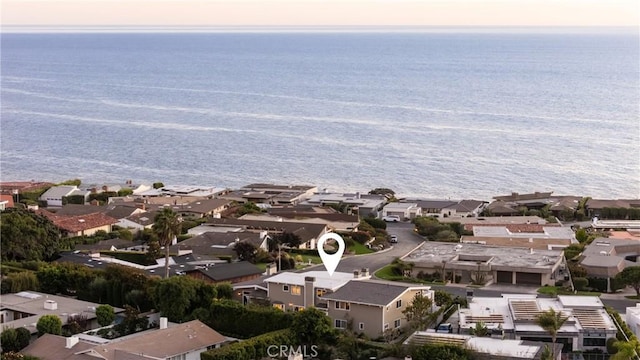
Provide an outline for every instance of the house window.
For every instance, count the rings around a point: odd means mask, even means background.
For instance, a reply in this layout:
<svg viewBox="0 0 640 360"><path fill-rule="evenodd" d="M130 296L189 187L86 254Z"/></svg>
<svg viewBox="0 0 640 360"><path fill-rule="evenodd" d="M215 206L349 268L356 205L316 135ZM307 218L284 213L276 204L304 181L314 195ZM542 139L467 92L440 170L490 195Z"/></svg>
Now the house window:
<svg viewBox="0 0 640 360"><path fill-rule="evenodd" d="M327 291L326 289L316 289L316 295L317 297L321 297L325 295Z"/></svg>
<svg viewBox="0 0 640 360"><path fill-rule="evenodd" d="M341 302L337 301L335 304L335 309L346 310L350 310L350 303L346 302Z"/></svg>
<svg viewBox="0 0 640 360"><path fill-rule="evenodd" d="M359 329L360 330L364 330L364 323L362 322L360 322L358 327Z"/></svg>
<svg viewBox="0 0 640 360"><path fill-rule="evenodd" d="M289 285L283 285L282 289L284 293L285 292L289 292Z"/></svg>
<svg viewBox="0 0 640 360"><path fill-rule="evenodd" d="M291 294L294 295L301 295L301 287L299 286L292 286L291 289Z"/></svg>
<svg viewBox="0 0 640 360"><path fill-rule="evenodd" d="M295 306L294 309L295 313L296 312L304 310L304 307L303 306Z"/></svg>
<svg viewBox="0 0 640 360"><path fill-rule="evenodd" d="M583 341L583 346L596 347L602 347L606 346L606 339L604 338L584 338Z"/></svg>
<svg viewBox="0 0 640 360"><path fill-rule="evenodd" d="M399 328L401 324L401 320L399 319L398 319L394 321L394 328Z"/></svg>
<svg viewBox="0 0 640 360"><path fill-rule="evenodd" d="M281 310L284 311L284 304L273 304L273 307Z"/></svg>
<svg viewBox="0 0 640 360"><path fill-rule="evenodd" d="M387 323L384 324L384 329L385 331L389 329L389 324Z"/></svg>
<svg viewBox="0 0 640 360"><path fill-rule="evenodd" d="M402 300L400 299L401 300L397 300L396 303L396 308L398 308L402 307Z"/></svg>
<svg viewBox="0 0 640 360"><path fill-rule="evenodd" d="M344 329L345 329L347 325L347 321L346 320L336 319L335 322L335 328Z"/></svg>

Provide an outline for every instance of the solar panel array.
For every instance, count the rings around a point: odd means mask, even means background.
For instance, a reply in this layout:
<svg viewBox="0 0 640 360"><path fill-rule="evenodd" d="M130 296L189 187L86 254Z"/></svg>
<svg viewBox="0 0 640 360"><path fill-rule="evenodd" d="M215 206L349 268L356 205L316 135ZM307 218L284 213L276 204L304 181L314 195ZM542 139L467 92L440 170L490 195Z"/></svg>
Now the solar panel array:
<svg viewBox="0 0 640 360"><path fill-rule="evenodd" d="M475 323L482 322L486 324L489 323L504 323L504 319L502 314L489 314L491 315L483 316L467 316L466 318L468 323Z"/></svg>

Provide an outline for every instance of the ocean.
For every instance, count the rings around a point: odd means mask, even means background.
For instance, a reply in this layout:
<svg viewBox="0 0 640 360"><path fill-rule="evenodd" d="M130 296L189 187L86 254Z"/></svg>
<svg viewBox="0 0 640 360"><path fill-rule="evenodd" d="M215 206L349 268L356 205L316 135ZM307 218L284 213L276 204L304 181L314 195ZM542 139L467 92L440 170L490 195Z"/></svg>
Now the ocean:
<svg viewBox="0 0 640 360"><path fill-rule="evenodd" d="M212 32L208 33L4 33L1 40L0 174L2 181L35 179L53 182L77 177L88 183L133 181L235 187L254 182L316 185L331 191L366 191L378 187L392 188L401 196L487 199L504 193L543 191L600 198L640 197L640 45L638 31L605 32L589 31L461 31Z"/></svg>

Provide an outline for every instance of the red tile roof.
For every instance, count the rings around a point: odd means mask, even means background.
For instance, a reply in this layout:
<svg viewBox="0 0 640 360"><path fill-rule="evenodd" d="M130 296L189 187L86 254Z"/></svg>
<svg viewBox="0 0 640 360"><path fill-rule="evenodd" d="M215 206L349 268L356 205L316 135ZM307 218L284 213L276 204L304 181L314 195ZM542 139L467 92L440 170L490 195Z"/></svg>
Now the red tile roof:
<svg viewBox="0 0 640 360"><path fill-rule="evenodd" d="M54 225L62 230L75 233L108 225L116 224L119 221L102 213L98 212L85 215L71 216L58 215L45 210L39 210L40 214L45 216L51 220L54 224Z"/></svg>
<svg viewBox="0 0 640 360"><path fill-rule="evenodd" d="M13 196L11 195L0 195L0 201L6 201L8 202L6 206L4 207L9 208L16 206L14 205Z"/></svg>

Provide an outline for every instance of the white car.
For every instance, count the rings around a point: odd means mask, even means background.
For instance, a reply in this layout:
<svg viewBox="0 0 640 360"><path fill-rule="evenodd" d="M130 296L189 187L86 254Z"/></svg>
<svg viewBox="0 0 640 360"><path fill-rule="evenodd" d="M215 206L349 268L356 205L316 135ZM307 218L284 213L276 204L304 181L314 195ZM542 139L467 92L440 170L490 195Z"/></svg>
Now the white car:
<svg viewBox="0 0 640 360"><path fill-rule="evenodd" d="M398 222L400 221L400 217L397 215L387 215L389 216L384 216L382 219L386 222Z"/></svg>
<svg viewBox="0 0 640 360"><path fill-rule="evenodd" d="M390 243L397 243L398 241L397 235L393 234L394 235L390 235Z"/></svg>

